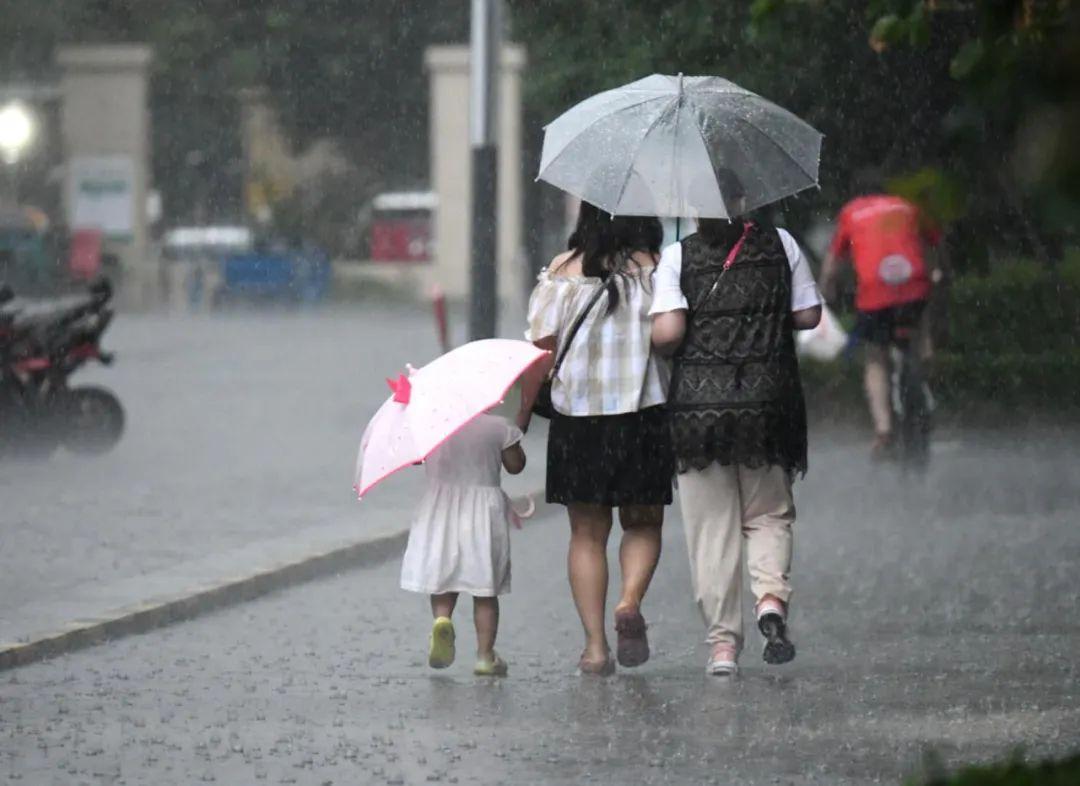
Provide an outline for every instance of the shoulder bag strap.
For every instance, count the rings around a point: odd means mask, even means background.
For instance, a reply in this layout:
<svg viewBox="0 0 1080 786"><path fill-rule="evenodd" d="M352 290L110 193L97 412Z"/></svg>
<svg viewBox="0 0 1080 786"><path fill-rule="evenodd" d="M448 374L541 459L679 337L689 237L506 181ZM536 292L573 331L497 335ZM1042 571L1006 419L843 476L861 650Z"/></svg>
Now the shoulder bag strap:
<svg viewBox="0 0 1080 786"><path fill-rule="evenodd" d="M607 290L607 282L603 281L581 312L576 316L565 341L560 349L548 378L552 380L556 377L569 349L588 314Z"/></svg>
<svg viewBox="0 0 1080 786"><path fill-rule="evenodd" d="M753 225L752 222L746 221L741 235L732 248L726 258L721 271L717 276L711 287L692 310L690 310L688 316L692 316L713 296L719 285L723 276L732 265L741 249Z"/></svg>

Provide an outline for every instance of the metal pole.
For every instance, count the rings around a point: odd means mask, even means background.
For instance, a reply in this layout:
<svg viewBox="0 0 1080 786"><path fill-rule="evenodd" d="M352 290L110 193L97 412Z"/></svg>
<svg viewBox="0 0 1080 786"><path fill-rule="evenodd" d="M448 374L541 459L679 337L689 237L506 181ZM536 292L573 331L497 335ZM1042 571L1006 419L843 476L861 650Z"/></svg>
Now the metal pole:
<svg viewBox="0 0 1080 786"><path fill-rule="evenodd" d="M498 65L501 51L500 0L472 0L471 19L471 62L470 129L472 156L472 193L470 295L469 335L471 340L493 337L496 333L497 317L496 212L497 160L496 130Z"/></svg>
<svg viewBox="0 0 1080 786"><path fill-rule="evenodd" d="M19 207L19 193L18 174L16 170L17 162L13 162L9 163L5 161L2 166L5 171L4 188L0 193L0 205L6 200L14 207Z"/></svg>

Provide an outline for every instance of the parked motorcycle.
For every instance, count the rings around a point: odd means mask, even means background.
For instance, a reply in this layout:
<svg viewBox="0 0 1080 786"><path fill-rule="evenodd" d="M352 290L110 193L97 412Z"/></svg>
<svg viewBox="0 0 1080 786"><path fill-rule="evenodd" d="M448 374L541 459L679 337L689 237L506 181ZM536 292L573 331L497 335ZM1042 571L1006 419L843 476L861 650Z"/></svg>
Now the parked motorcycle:
<svg viewBox="0 0 1080 786"><path fill-rule="evenodd" d="M113 293L110 285L104 280L92 284L84 294L40 301L23 301L0 289L0 455L11 454L45 458L62 445L74 453L92 455L108 452L118 443L124 428L124 409L116 396L102 386L69 386L70 375L91 360L110 365L113 356L101 350L100 341L114 314L108 305Z"/></svg>

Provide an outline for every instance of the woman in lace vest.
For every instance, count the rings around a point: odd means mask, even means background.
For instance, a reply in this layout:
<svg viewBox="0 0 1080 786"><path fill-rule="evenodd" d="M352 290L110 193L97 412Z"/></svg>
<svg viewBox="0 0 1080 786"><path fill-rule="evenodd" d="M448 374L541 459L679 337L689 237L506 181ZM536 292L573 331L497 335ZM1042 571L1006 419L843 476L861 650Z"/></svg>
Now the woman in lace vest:
<svg viewBox="0 0 1080 786"><path fill-rule="evenodd" d="M717 675L734 673L743 643L741 562L744 543L760 629L766 639L764 658L769 663L789 662L796 653L786 634L794 507L792 492L793 475L807 469L806 419L793 330L814 328L820 318L820 299L810 270L795 240L786 232L756 221L701 220L697 233L665 249L658 269L656 294L652 303L654 346L675 358L668 402L694 594L708 629L707 640L711 647L707 671ZM724 194L742 191L730 177ZM743 212L736 203L732 215Z"/></svg>
<svg viewBox="0 0 1080 786"><path fill-rule="evenodd" d="M554 353L563 350L563 361L551 384L552 417L548 439L546 500L567 506L571 530L568 560L569 582L587 639L578 667L584 673L605 675L615 671L604 626L608 580L607 545L615 507L623 530L619 555L623 591L614 612L618 663L631 668L647 661L649 651L641 605L660 556L663 507L672 501L673 460L664 404L667 384L666 364L652 352L650 317L655 267L662 240L662 228L655 218L613 217L584 202L567 251L556 257L540 275L530 300L527 339ZM547 368L525 377L519 426L526 428L537 389ZM584 315L575 334L572 326Z"/></svg>

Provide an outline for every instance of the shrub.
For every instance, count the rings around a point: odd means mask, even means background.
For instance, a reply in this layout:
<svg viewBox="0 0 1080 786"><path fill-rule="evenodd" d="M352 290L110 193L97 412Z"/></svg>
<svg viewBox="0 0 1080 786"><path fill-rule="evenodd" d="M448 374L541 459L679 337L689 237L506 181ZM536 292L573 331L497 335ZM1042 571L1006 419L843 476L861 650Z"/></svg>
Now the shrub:
<svg viewBox="0 0 1080 786"><path fill-rule="evenodd" d="M1080 782L1080 756L1075 756L1061 761L1027 764L1019 760L1001 764L968 767L951 775L936 776L923 780L908 780L909 786L984 786L1074 786Z"/></svg>
<svg viewBox="0 0 1080 786"><path fill-rule="evenodd" d="M996 267L990 275L982 277L963 277L952 284L948 292L949 350L959 354L977 354L1042 353L1054 350L1075 350L1080 329L1080 260L1067 259L1056 272L1032 262L1021 261Z"/></svg>
<svg viewBox="0 0 1080 786"><path fill-rule="evenodd" d="M927 378L943 415L960 417L990 415L1019 411L1023 414L1047 414L1072 417L1080 415L1080 347L1067 351L997 355L983 353L962 355L951 352L938 352L927 366ZM800 363L809 411L817 417L865 417L861 362L856 359L824 363L803 358Z"/></svg>
<svg viewBox="0 0 1080 786"><path fill-rule="evenodd" d="M1026 413L1080 415L1080 299L1080 249L1072 249L1054 271L1032 261L1022 260L996 266L989 275L958 278L947 290L948 344L940 348L926 370L930 385L945 414L965 415L977 411L996 414L1019 409ZM809 409L816 415L850 417L852 410L864 416L861 364L856 357L831 363L801 361Z"/></svg>
<svg viewBox="0 0 1080 786"><path fill-rule="evenodd" d="M932 388L946 406L954 409L981 402L992 402L999 407L1020 407L1041 411L1076 411L1080 406L1080 350L1000 355L944 353L934 358L928 374Z"/></svg>

